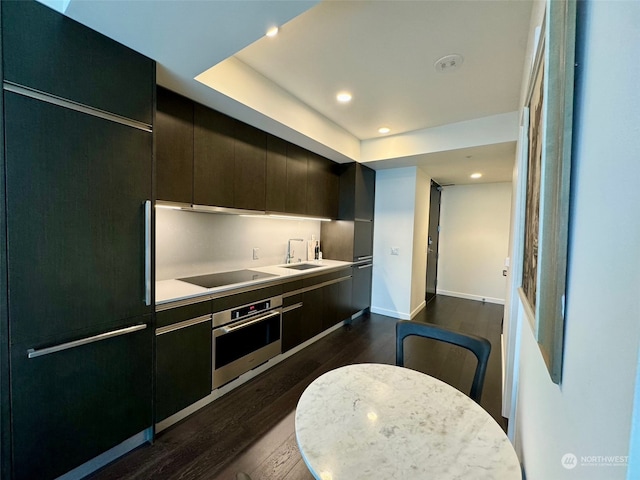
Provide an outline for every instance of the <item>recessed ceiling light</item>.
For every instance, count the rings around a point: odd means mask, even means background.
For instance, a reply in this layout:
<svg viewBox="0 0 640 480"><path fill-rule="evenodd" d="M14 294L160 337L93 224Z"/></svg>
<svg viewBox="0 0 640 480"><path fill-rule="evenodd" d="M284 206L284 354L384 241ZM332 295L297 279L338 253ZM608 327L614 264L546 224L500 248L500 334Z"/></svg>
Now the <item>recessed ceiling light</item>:
<svg viewBox="0 0 640 480"><path fill-rule="evenodd" d="M344 103L350 102L352 98L352 95L348 92L339 92L336 97L339 102Z"/></svg>
<svg viewBox="0 0 640 480"><path fill-rule="evenodd" d="M473 179L477 179L482 177L482 174L480 173L474 173L469 176Z"/></svg>
<svg viewBox="0 0 640 480"><path fill-rule="evenodd" d="M268 31L267 29L266 36L269 37L274 37L278 34L279 30L277 26L273 26L275 27L271 27Z"/></svg>
<svg viewBox="0 0 640 480"><path fill-rule="evenodd" d="M378 132L381 134L386 134L390 132L390 129L387 127L382 127L378 129Z"/></svg>

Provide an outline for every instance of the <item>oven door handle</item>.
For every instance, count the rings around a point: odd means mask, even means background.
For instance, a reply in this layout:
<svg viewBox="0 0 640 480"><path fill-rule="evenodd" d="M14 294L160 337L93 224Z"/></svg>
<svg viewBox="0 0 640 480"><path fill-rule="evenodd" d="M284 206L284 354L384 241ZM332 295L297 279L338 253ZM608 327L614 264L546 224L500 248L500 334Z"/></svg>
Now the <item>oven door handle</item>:
<svg viewBox="0 0 640 480"><path fill-rule="evenodd" d="M281 315L280 311L275 311L268 314L253 318L243 323L236 325L228 327L220 327L226 333L230 333L237 330L241 329L273 317Z"/></svg>

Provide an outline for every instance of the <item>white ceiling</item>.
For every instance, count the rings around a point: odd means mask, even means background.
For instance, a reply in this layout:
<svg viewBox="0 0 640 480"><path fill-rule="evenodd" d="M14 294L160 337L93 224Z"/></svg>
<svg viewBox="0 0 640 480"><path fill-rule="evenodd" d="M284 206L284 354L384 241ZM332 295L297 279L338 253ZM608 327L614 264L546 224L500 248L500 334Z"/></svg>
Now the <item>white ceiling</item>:
<svg viewBox="0 0 640 480"><path fill-rule="evenodd" d="M241 120L340 162L358 160L378 169L399 166L422 166L431 177L445 184L469 182L470 169L484 172L483 181L510 181L518 128L516 112L519 102L531 8L531 0L322 1L277 0L155 1L105 1L61 0L42 0L77 20L158 61L158 83ZM438 74L433 65L438 58L451 53L463 54L464 62L457 71ZM353 92L353 101L347 105L337 104L334 94L343 89ZM280 25L280 33L274 38L264 38L264 33L271 25ZM449 136L445 146L432 139L445 130ZM383 125L393 129L384 139L376 130ZM468 140L475 135L484 137L476 142Z"/></svg>
<svg viewBox="0 0 640 480"><path fill-rule="evenodd" d="M323 2L286 24L275 38L264 37L236 54L237 58L361 140L379 136L378 127L387 125L395 134L517 110L531 4L519 1L330 1ZM443 56L456 53L464 56L462 67L452 72L437 72L433 64ZM339 104L334 97L342 89L354 93L350 105Z"/></svg>

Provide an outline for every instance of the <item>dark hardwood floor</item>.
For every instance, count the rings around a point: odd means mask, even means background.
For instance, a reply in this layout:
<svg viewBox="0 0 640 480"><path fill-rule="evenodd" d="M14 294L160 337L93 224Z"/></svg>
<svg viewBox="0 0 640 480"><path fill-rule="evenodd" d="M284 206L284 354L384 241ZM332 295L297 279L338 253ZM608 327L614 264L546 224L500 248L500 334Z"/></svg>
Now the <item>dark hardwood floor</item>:
<svg viewBox="0 0 640 480"><path fill-rule="evenodd" d="M322 339L200 410L180 423L159 434L153 445L143 446L92 475L92 480L127 479L185 479L234 480L238 470L250 474L253 480L303 480L312 479L298 451L294 430L294 413L297 402L304 389L316 378L327 371L347 364L370 362L395 364L395 319L371 313L359 318ZM459 330L484 336L492 342L492 348L481 404L505 429L505 422L501 415L501 355L500 340L503 306L438 295L414 320L450 326ZM405 344L406 366L424 371L468 392L475 367L475 357L465 350L422 339L408 339Z"/></svg>

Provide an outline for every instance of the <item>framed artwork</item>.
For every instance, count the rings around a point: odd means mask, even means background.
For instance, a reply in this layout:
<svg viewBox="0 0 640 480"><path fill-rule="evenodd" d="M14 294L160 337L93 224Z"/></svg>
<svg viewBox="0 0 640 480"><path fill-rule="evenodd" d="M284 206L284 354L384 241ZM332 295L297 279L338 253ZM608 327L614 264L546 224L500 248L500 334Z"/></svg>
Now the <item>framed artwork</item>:
<svg viewBox="0 0 640 480"><path fill-rule="evenodd" d="M530 79L524 123L527 127L528 157L526 163L526 185L522 282L519 293L553 383L561 383L562 363L568 235L571 151L573 117L573 98L576 4L575 0L547 0L545 15Z"/></svg>

